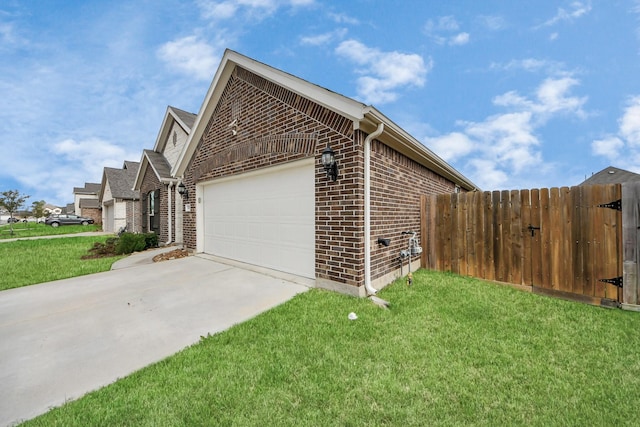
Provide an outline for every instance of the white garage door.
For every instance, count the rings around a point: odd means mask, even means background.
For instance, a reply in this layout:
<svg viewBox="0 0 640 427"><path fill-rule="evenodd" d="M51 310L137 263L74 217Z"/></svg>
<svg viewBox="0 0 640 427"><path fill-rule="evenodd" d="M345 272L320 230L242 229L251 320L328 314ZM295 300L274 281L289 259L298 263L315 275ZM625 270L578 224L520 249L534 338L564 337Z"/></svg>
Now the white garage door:
<svg viewBox="0 0 640 427"><path fill-rule="evenodd" d="M315 209L314 166L313 159L310 159L217 181L203 187L204 252L215 255L309 278L315 278Z"/></svg>
<svg viewBox="0 0 640 427"><path fill-rule="evenodd" d="M103 231L108 232L114 232L113 225L114 227L114 206L112 205L105 205L107 206L103 206L104 212L104 218Z"/></svg>

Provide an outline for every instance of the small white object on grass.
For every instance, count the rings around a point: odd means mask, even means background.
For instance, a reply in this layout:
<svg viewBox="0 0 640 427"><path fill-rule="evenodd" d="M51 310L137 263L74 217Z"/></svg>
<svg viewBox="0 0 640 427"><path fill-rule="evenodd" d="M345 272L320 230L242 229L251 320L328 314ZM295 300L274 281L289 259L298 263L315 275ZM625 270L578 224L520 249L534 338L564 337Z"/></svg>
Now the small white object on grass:
<svg viewBox="0 0 640 427"><path fill-rule="evenodd" d="M356 313L352 312L348 314L348 319L351 320L356 320L357 318L357 317Z"/></svg>

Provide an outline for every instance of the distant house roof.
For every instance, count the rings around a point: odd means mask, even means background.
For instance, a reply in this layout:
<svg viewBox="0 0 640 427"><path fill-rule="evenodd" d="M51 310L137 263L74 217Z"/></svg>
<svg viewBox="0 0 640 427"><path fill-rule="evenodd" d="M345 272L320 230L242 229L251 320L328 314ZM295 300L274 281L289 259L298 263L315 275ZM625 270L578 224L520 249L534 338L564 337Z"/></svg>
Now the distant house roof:
<svg viewBox="0 0 640 427"><path fill-rule="evenodd" d="M98 199L80 199L79 201L79 205L81 209L84 208L99 208L100 204Z"/></svg>
<svg viewBox="0 0 640 427"><path fill-rule="evenodd" d="M103 181L104 185L108 181L112 197L115 199L127 199L132 200L139 199L139 191L135 191L132 189L139 166L139 162L125 161L122 169L104 167ZM102 186L99 199L102 201L104 194L104 186Z"/></svg>
<svg viewBox="0 0 640 427"><path fill-rule="evenodd" d="M75 204L73 203L69 203L66 205L65 212L65 213L70 214L76 213L75 212Z"/></svg>
<svg viewBox="0 0 640 427"><path fill-rule="evenodd" d="M73 192L75 194L92 194L96 195L100 192L101 188L101 184L99 183L85 183L84 187L74 187Z"/></svg>
<svg viewBox="0 0 640 427"><path fill-rule="evenodd" d="M594 174L579 185L589 185L604 184L621 183L640 180L640 174L639 174L622 169L610 166Z"/></svg>
<svg viewBox="0 0 640 427"><path fill-rule="evenodd" d="M171 166L163 154L170 133L175 122L184 130L187 135L189 134L197 116L196 115L174 107L168 106L159 132L153 150L143 149L140 167L132 188L139 189L141 185L148 166L150 166L160 181L165 183L177 180L171 176Z"/></svg>

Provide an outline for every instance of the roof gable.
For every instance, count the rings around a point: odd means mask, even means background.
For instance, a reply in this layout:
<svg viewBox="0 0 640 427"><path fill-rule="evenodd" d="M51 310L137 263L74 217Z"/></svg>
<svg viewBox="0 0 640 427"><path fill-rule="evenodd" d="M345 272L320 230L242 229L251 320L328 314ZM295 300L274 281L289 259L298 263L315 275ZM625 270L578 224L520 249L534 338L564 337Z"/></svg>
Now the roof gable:
<svg viewBox="0 0 640 427"><path fill-rule="evenodd" d="M104 189L108 184L113 198L135 200L139 198L139 191L133 190L133 186L138 169L140 164L137 162L125 161L122 169L105 167L103 173L102 190L100 194L100 201L103 201Z"/></svg>
<svg viewBox="0 0 640 427"><path fill-rule="evenodd" d="M183 176L215 110L234 71L238 67L316 103L348 119L353 123L353 127L367 133L373 133L382 123L383 133L376 138L467 190L474 190L478 187L421 143L373 107L344 96L262 63L227 49L218 68L194 123L185 146L171 172L172 176L178 177Z"/></svg>

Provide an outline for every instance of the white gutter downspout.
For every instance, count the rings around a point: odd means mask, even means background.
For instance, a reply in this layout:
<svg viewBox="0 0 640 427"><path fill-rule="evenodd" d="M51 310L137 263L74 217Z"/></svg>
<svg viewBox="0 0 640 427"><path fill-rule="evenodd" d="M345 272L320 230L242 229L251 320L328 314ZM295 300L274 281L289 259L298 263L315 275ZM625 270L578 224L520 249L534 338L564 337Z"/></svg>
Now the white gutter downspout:
<svg viewBox="0 0 640 427"><path fill-rule="evenodd" d="M377 290L371 286L371 214L370 197L371 185L370 168L371 146L371 141L380 135L384 129L384 124L380 123L375 131L366 137L364 143L364 194L365 198L364 202L365 254L365 289L368 296L377 294Z"/></svg>
<svg viewBox="0 0 640 427"><path fill-rule="evenodd" d="M172 187L173 189L175 183L173 182L169 182L168 187L168 240L165 245L167 245L171 244L172 240L171 235L172 237Z"/></svg>

